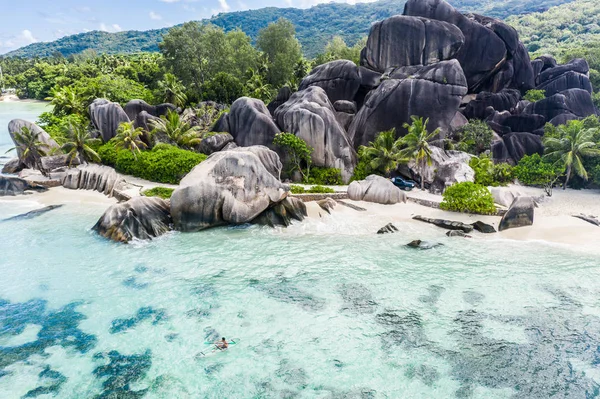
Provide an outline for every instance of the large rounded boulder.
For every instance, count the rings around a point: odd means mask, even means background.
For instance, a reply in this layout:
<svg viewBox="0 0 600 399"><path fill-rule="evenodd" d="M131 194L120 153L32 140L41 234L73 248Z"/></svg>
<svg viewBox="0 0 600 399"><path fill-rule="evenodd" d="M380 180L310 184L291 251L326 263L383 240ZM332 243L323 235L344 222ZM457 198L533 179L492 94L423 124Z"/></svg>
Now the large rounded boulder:
<svg viewBox="0 0 600 399"><path fill-rule="evenodd" d="M153 197L136 197L126 202L116 204L107 209L92 229L97 232L102 236L114 241L126 243L134 239L139 239L143 240L155 238L171 230L172 221L170 211L169 202L159 198Z"/></svg>
<svg viewBox="0 0 600 399"><path fill-rule="evenodd" d="M107 142L111 139L116 136L119 125L124 122L130 122L130 119L122 108L120 104L104 99L95 99L89 107L89 112L92 124L99 133L103 141Z"/></svg>
<svg viewBox="0 0 600 399"><path fill-rule="evenodd" d="M348 135L353 142L355 148L373 141L380 132L395 128L397 135L402 136L407 132L403 125L411 122L411 116L416 115L429 119L428 127L430 131L440 127L443 137L449 130L461 103L462 98L467 92L467 82L458 61L451 60L424 67L409 77L401 79L388 79L383 81L378 88L370 93L364 105L357 114L349 128Z"/></svg>
<svg viewBox="0 0 600 399"><path fill-rule="evenodd" d="M536 154L543 155L544 149L541 137L532 133L522 132L506 134L500 139L492 143L492 152L493 158L496 163L508 163L514 165L518 163L524 156Z"/></svg>
<svg viewBox="0 0 600 399"><path fill-rule="evenodd" d="M47 188L37 184L31 183L21 178L16 177L12 176L4 176L0 175L0 196L14 196L23 194L27 191L35 191L40 192L47 191Z"/></svg>
<svg viewBox="0 0 600 399"><path fill-rule="evenodd" d="M15 134L22 134L24 128L29 130L33 134L37 136L37 140L42 144L40 149L46 153L49 153L53 150L59 149L60 147L52 137L45 131L35 124L21 119L14 119L9 122L8 127L9 133L15 145L17 153L20 163L30 168L35 168L39 159L37 159L31 154L24 156L24 148L15 139Z"/></svg>
<svg viewBox="0 0 600 399"><path fill-rule="evenodd" d="M315 67L302 81L299 87L299 91L315 86L321 87L326 93L330 101L333 103L340 100L353 101L361 85L361 79L358 68L352 61L344 60L337 60Z"/></svg>
<svg viewBox="0 0 600 399"><path fill-rule="evenodd" d="M367 42L366 47L361 56L361 65L377 71L382 72L392 67L420 65L428 65L453 58L463 45L465 38L459 28L450 23L412 16L397 15L376 23L372 25Z"/></svg>
<svg viewBox="0 0 600 399"><path fill-rule="evenodd" d="M350 181L356 162L356 154L349 140L345 131L336 118L336 111L328 98L327 94L321 87L311 86L304 90L294 93L290 99L276 110L275 117L279 126L285 131L293 134L302 139L314 150L311 155L314 166L340 169L344 182Z"/></svg>
<svg viewBox="0 0 600 399"><path fill-rule="evenodd" d="M243 97L236 100L232 105L227 119L229 132L233 137L237 145L245 147L256 145L262 145L273 149L273 140L276 134L281 132L273 120L271 115L264 103L260 100L247 97Z"/></svg>
<svg viewBox="0 0 600 399"><path fill-rule="evenodd" d="M214 153L206 160L194 168L181 182L179 188L175 190L171 198L171 212L175 228L181 231L197 231L211 227L229 224L242 224L251 222L268 208L284 200L287 196L287 187L283 185L279 179L282 166L277 154L264 146L244 147Z"/></svg>
<svg viewBox="0 0 600 399"><path fill-rule="evenodd" d="M393 184L389 179L376 175L370 175L365 180L352 182L348 188L348 195L351 200L371 202L389 205L407 201L407 197L406 194Z"/></svg>
<svg viewBox="0 0 600 399"><path fill-rule="evenodd" d="M497 229L501 231L513 228L524 227L533 225L534 219L534 212L536 204L533 198L529 196L520 196L515 198L507 212L502 218Z"/></svg>
<svg viewBox="0 0 600 399"><path fill-rule="evenodd" d="M581 118L596 114L596 110L590 93L586 90L576 88L563 91L536 102L530 104L525 108L524 113L541 115L545 117L548 122L556 117L563 114L571 114Z"/></svg>

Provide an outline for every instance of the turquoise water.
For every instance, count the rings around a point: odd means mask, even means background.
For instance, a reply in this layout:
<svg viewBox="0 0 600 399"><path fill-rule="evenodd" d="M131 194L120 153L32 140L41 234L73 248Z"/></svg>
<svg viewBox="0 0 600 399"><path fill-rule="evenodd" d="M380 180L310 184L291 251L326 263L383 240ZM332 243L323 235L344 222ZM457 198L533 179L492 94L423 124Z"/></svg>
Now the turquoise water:
<svg viewBox="0 0 600 399"><path fill-rule="evenodd" d="M6 153L7 150L11 149L14 145L8 134L8 123L13 119L24 119L32 122L36 121L41 113L49 110L49 107L45 103L33 102L0 102L0 165L4 164L6 160L15 156L14 152Z"/></svg>
<svg viewBox="0 0 600 399"><path fill-rule="evenodd" d="M374 232L385 223L380 218L348 219L337 213L280 230L256 227L221 228L194 234L172 233L151 242L119 245L97 237L90 229L104 210L106 205L72 203L37 218L0 223L0 398L431 398L597 398L600 387L600 269L596 252L578 253L565 247L503 240L451 240L435 227L417 224L401 225L399 234L379 236ZM41 206L32 196L18 201L0 199L0 220ZM214 352L203 343L223 336L241 339L226 352ZM435 240L446 245L427 251L410 250L403 245L416 238Z"/></svg>

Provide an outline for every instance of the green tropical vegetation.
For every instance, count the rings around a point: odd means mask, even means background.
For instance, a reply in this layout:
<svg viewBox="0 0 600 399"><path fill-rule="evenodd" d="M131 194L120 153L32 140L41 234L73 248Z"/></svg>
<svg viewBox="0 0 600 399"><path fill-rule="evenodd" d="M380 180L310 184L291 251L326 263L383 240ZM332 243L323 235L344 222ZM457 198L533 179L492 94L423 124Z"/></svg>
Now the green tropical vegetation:
<svg viewBox="0 0 600 399"><path fill-rule="evenodd" d="M457 131L454 138L457 143L457 149L471 154L478 155L490 149L491 143L494 136L494 132L488 125L486 122L479 120L472 120Z"/></svg>
<svg viewBox="0 0 600 399"><path fill-rule="evenodd" d="M61 145L61 150L67 155L69 166L71 166L77 157L80 163L90 162L101 162L101 158L94 149L100 142L100 140L91 137L91 134L86 125L74 123L71 123L65 131L65 142Z"/></svg>
<svg viewBox="0 0 600 399"><path fill-rule="evenodd" d="M456 183L446 189L443 195L443 200L440 206L441 209L458 212L481 214L485 215L490 214L495 214L496 210L491 192L484 186L471 182L464 182L460 183Z"/></svg>
<svg viewBox="0 0 600 399"><path fill-rule="evenodd" d="M303 186L295 185L291 185L290 188L290 192L293 194L306 194L313 193L322 194L333 193L335 192L332 188L319 185L313 186L309 188L304 188Z"/></svg>
<svg viewBox="0 0 600 399"><path fill-rule="evenodd" d="M374 141L365 146L359 147L359 155L360 159L359 164L364 161L364 165L360 165L359 173L368 175L372 173L379 173L386 177L390 177L392 171L396 170L399 164L405 161L401 153L403 147L403 143L402 139L396 139L396 131L394 129L378 133ZM355 178L357 172L355 170Z"/></svg>
<svg viewBox="0 0 600 399"><path fill-rule="evenodd" d="M507 185L513 181L513 170L512 166L506 163L499 163L495 164L489 156L484 155L480 157L473 157L469 163L469 165L475 172L475 183L484 186L503 186Z"/></svg>
<svg viewBox="0 0 600 399"><path fill-rule="evenodd" d="M158 197L164 199L170 199L175 189L171 188L163 187L158 186L144 191L142 191L142 195L149 197Z"/></svg>
<svg viewBox="0 0 600 399"><path fill-rule="evenodd" d="M305 141L293 134L284 132L276 135L273 141L273 145L280 147L287 155L288 159L285 166L284 173L290 177L297 171L302 177L302 181L306 181L310 175L310 169L312 162L311 155L314 149L307 145Z"/></svg>
<svg viewBox="0 0 600 399"><path fill-rule="evenodd" d="M141 140L144 133L143 129L141 127L135 128L133 122L122 122L117 129L117 134L114 139L115 148L120 149L124 149L130 151L134 159L137 160L137 156L141 153L141 149L148 146Z"/></svg>
<svg viewBox="0 0 600 399"><path fill-rule="evenodd" d="M198 126L192 126L183 120L177 112L169 110L166 115L161 116L159 119L154 119L149 122L152 129L151 135L155 138L160 135L162 135L182 148L191 149L199 144L203 140L201 139L202 129Z"/></svg>
<svg viewBox="0 0 600 399"><path fill-rule="evenodd" d="M20 132L13 132L14 137L13 139L16 145L16 146L8 150L7 153L20 148L22 159L33 159L35 165L38 170L44 174L45 174L44 168L42 166L40 158L47 155L46 146L39 139L39 133L37 133L25 126L23 126Z"/></svg>
<svg viewBox="0 0 600 399"><path fill-rule="evenodd" d="M423 120L423 117L411 116L412 124L405 123L404 127L408 130L408 134L402 138L402 143L405 147L401 152L401 156L405 159L414 160L415 163L420 176L423 176L425 168L431 165L432 161L432 155L429 143L433 138L439 134L439 129L429 132L427 129L428 119ZM421 177L421 189L424 190L424 179Z"/></svg>

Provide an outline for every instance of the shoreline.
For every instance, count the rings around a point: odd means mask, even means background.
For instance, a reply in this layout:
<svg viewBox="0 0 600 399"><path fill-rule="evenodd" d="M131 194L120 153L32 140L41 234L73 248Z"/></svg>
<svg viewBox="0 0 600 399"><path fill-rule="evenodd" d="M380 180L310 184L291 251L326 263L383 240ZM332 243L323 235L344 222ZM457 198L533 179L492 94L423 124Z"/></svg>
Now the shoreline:
<svg viewBox="0 0 600 399"><path fill-rule="evenodd" d="M0 96L0 103L34 103L45 104L49 104L49 101L46 101L34 99L21 99L19 98L15 95L9 95L5 96Z"/></svg>
<svg viewBox="0 0 600 399"><path fill-rule="evenodd" d="M431 240L446 239L446 229L412 219L415 215L471 223L481 221L497 228L502 217L451 212L429 207L410 201L393 205L386 205L346 199L344 202L366 209L360 212L338 204L329 215L314 202L306 202L308 217L304 222L297 222L292 227L283 230L284 234L304 234L313 232L317 234L338 234L375 235L378 230L390 222L402 231L407 231L414 235L413 239ZM495 240L511 240L523 242L541 242L549 244L559 244L574 250L596 251L600 249L600 227L571 216L580 213L600 215L600 203L596 203L599 193L595 190L568 190L562 191L543 201L536 209L533 226L517 228L491 234L471 233L472 239ZM32 202L43 206L63 204L74 204L98 208L98 219L109 206L117 203L116 198L110 198L99 192L84 190L72 190L61 187L54 187L43 193L33 193L25 196L3 197L0 201L4 203ZM538 194L544 190L525 187L518 187L529 195ZM414 192L413 196L429 198L433 195L426 192Z"/></svg>

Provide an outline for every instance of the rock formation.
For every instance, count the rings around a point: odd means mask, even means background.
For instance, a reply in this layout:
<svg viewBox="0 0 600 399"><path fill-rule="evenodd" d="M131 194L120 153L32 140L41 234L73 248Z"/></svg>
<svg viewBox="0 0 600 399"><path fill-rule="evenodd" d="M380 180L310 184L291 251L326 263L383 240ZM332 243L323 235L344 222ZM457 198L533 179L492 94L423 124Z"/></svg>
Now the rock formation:
<svg viewBox="0 0 600 399"><path fill-rule="evenodd" d="M299 87L299 91L315 86L321 87L327 95L332 104L339 100L353 101L361 85L361 79L358 68L353 62L346 60L337 60L315 67L302 81Z"/></svg>
<svg viewBox="0 0 600 399"><path fill-rule="evenodd" d="M37 161L31 153L26 157L23 156L24 149L15 139L15 133L22 134L24 128L28 129L31 133L36 135L39 142L42 143L41 150L48 154L52 151L60 148L54 139L46 132L34 123L19 119L14 119L9 122L8 129L10 135L15 145L20 163L29 168L33 168L37 167L36 163L40 160L38 158Z"/></svg>
<svg viewBox="0 0 600 399"><path fill-rule="evenodd" d="M279 181L282 166L276 153L265 147L255 146L246 148L241 147L212 154L208 159L195 167L181 182L179 188L175 190L171 198L171 212L176 229L183 231L196 231L220 225L250 223L266 210L285 200L288 195L287 187ZM290 211L289 206L299 206L296 201L286 201L283 205L287 214L298 214L298 211ZM278 210L280 217L282 212Z"/></svg>
<svg viewBox="0 0 600 399"><path fill-rule="evenodd" d="M246 97L238 98L232 105L227 118L228 131L222 130L221 131L230 133L233 137L237 145L244 147L259 145L274 148L273 144L273 140L276 134L281 132L273 120L270 113L264 103L260 100Z"/></svg>
<svg viewBox="0 0 600 399"><path fill-rule="evenodd" d="M170 211L169 203L162 199L154 197L136 197L126 202L117 204L110 206L101 217L93 228L96 231L102 236L114 241L126 243L135 238L143 240L155 238L167 232L171 229L172 222Z"/></svg>
<svg viewBox="0 0 600 399"><path fill-rule="evenodd" d="M351 200L371 202L382 204L395 204L401 202L406 202L407 198L406 194L393 184L390 180L380 176L374 175L370 175L365 180L352 182L348 188L348 195Z"/></svg>
<svg viewBox="0 0 600 399"><path fill-rule="evenodd" d="M326 93L321 87L312 86L304 90L294 93L287 102L279 107L275 112L275 117L278 124L284 131L294 134L305 141L313 150L311 155L314 166L340 169L344 182L348 182L352 175L356 162L356 155L344 129L338 122L336 118L336 112Z"/></svg>
<svg viewBox="0 0 600 399"><path fill-rule="evenodd" d="M522 227L533 225L534 217L534 209L536 206L534 199L528 196L518 196L513 202L507 212L503 217L499 225L499 231L501 231L513 228Z"/></svg>
<svg viewBox="0 0 600 399"><path fill-rule="evenodd" d="M40 185L30 183L23 179L17 177L9 176L4 176L0 175L0 196L14 196L23 194L27 191L35 191L40 192L47 191L47 188Z"/></svg>
<svg viewBox="0 0 600 399"><path fill-rule="evenodd" d="M123 188L125 184L125 180L113 168L106 166L93 164L90 164L68 169L62 183L63 187L76 190L77 189L94 190L109 196L114 196L114 192Z"/></svg>
<svg viewBox="0 0 600 399"><path fill-rule="evenodd" d="M98 131L100 136L104 142L108 142L112 138L116 136L119 125L123 122L130 122L129 118L123 109L120 104L104 99L96 99L90 104L89 109L90 118L94 128Z"/></svg>

